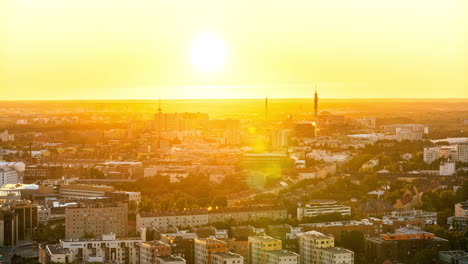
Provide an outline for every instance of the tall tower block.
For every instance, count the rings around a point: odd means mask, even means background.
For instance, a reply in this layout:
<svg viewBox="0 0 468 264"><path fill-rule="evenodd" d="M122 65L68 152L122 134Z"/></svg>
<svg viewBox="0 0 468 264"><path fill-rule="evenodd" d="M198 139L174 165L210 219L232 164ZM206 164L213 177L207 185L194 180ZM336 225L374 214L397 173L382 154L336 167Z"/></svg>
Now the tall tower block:
<svg viewBox="0 0 468 264"><path fill-rule="evenodd" d="M317 124L318 120L318 95L317 90L315 87L314 102L314 120Z"/></svg>

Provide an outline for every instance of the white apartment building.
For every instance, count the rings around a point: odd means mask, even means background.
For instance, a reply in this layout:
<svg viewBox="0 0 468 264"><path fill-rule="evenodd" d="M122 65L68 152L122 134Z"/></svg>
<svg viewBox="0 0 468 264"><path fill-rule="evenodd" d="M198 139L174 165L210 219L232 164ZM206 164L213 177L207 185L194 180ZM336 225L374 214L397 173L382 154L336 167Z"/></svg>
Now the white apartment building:
<svg viewBox="0 0 468 264"><path fill-rule="evenodd" d="M455 204L455 216L458 217L468 217L468 201L466 201L459 203Z"/></svg>
<svg viewBox="0 0 468 264"><path fill-rule="evenodd" d="M106 192L110 192L114 190L114 188L109 186L94 185L78 184L71 184L67 185L60 185L60 196L64 198L79 199L83 199L99 197L104 197Z"/></svg>
<svg viewBox="0 0 468 264"><path fill-rule="evenodd" d="M8 132L8 130L3 131L5 132L0 133L0 139L2 142L13 141L15 140L15 136L14 135L10 135Z"/></svg>
<svg viewBox="0 0 468 264"><path fill-rule="evenodd" d="M320 249L320 263L323 264L354 264L354 252L347 249L336 247L332 247L330 248L324 248Z"/></svg>
<svg viewBox="0 0 468 264"><path fill-rule="evenodd" d="M208 214L205 212L201 212L198 214L193 212L189 214L178 213L172 212L163 212L155 214L145 214L141 213L137 214L136 219L136 227L138 231L142 228L153 228L160 229L164 230L170 227L178 227L199 226L208 224Z"/></svg>
<svg viewBox="0 0 468 264"><path fill-rule="evenodd" d="M15 184L20 183L20 177L18 171L12 168L7 167L5 168L0 168L0 185L2 186L5 184Z"/></svg>
<svg viewBox="0 0 468 264"><path fill-rule="evenodd" d="M312 217L325 214L335 213L339 213L344 216L345 215L351 215L351 208L352 207L338 204L333 204L330 203L326 204L313 204L299 205L297 209L297 215L298 219L302 219L304 217Z"/></svg>
<svg viewBox="0 0 468 264"><path fill-rule="evenodd" d="M143 241L139 238L117 239L114 233L108 235L102 235L102 239L76 239L60 240L60 247L63 249L67 249L71 251L74 260L78 260L83 262L99 260L118 263L139 264L139 244Z"/></svg>
<svg viewBox="0 0 468 264"><path fill-rule="evenodd" d="M450 161L441 162L439 168L439 175L444 176L448 176L452 175L456 173L456 166L455 161L452 160Z"/></svg>
<svg viewBox="0 0 468 264"><path fill-rule="evenodd" d="M244 258L240 255L235 253L229 252L217 252L212 254L212 264L244 264Z"/></svg>
<svg viewBox="0 0 468 264"><path fill-rule="evenodd" d="M439 158L449 158L455 161L468 162L468 143L459 143L454 145L444 146L439 146L424 148L423 158L426 163L431 163Z"/></svg>
<svg viewBox="0 0 468 264"><path fill-rule="evenodd" d="M267 252L267 263L270 264L299 264L299 254L286 250L273 250Z"/></svg>

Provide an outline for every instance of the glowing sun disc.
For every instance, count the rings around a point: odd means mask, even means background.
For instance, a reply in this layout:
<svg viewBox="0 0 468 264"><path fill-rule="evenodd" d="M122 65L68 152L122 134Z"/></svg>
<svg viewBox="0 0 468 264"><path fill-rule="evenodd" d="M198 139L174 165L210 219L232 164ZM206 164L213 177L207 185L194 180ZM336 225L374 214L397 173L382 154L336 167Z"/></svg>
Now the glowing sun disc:
<svg viewBox="0 0 468 264"><path fill-rule="evenodd" d="M204 33L199 35L192 41L190 49L190 56L191 62L197 70L204 72L213 72L218 70L226 63L227 55L227 50L224 41L214 34L210 33Z"/></svg>

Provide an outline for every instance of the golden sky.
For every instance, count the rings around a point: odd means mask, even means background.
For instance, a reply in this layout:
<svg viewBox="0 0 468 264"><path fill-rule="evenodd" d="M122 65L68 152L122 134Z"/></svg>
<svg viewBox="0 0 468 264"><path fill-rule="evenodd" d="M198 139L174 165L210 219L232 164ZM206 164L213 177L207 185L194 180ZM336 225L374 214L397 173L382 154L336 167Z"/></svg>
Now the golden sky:
<svg viewBox="0 0 468 264"><path fill-rule="evenodd" d="M26 99L99 99L212 98L313 97L314 84L318 85L320 96L329 98L408 97L428 98L433 97L468 98L468 0L237 0L233 1L211 0L124 1L118 0L2 0L0 4L0 82L1 100Z"/></svg>

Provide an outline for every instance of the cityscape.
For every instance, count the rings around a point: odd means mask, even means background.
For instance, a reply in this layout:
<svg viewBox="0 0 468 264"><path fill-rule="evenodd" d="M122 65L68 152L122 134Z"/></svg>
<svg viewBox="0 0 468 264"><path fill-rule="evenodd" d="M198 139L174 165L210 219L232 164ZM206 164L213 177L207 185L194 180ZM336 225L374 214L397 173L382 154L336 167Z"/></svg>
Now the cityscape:
<svg viewBox="0 0 468 264"><path fill-rule="evenodd" d="M93 264L97 263L136 264L468 264L468 77L466 37L468 10L465 0L428 1L314 0L283 3L260 0L218 1L213 0L135 1L58 1L8 0L0 3L0 54L5 55L0 62L0 216L0 264Z"/></svg>

